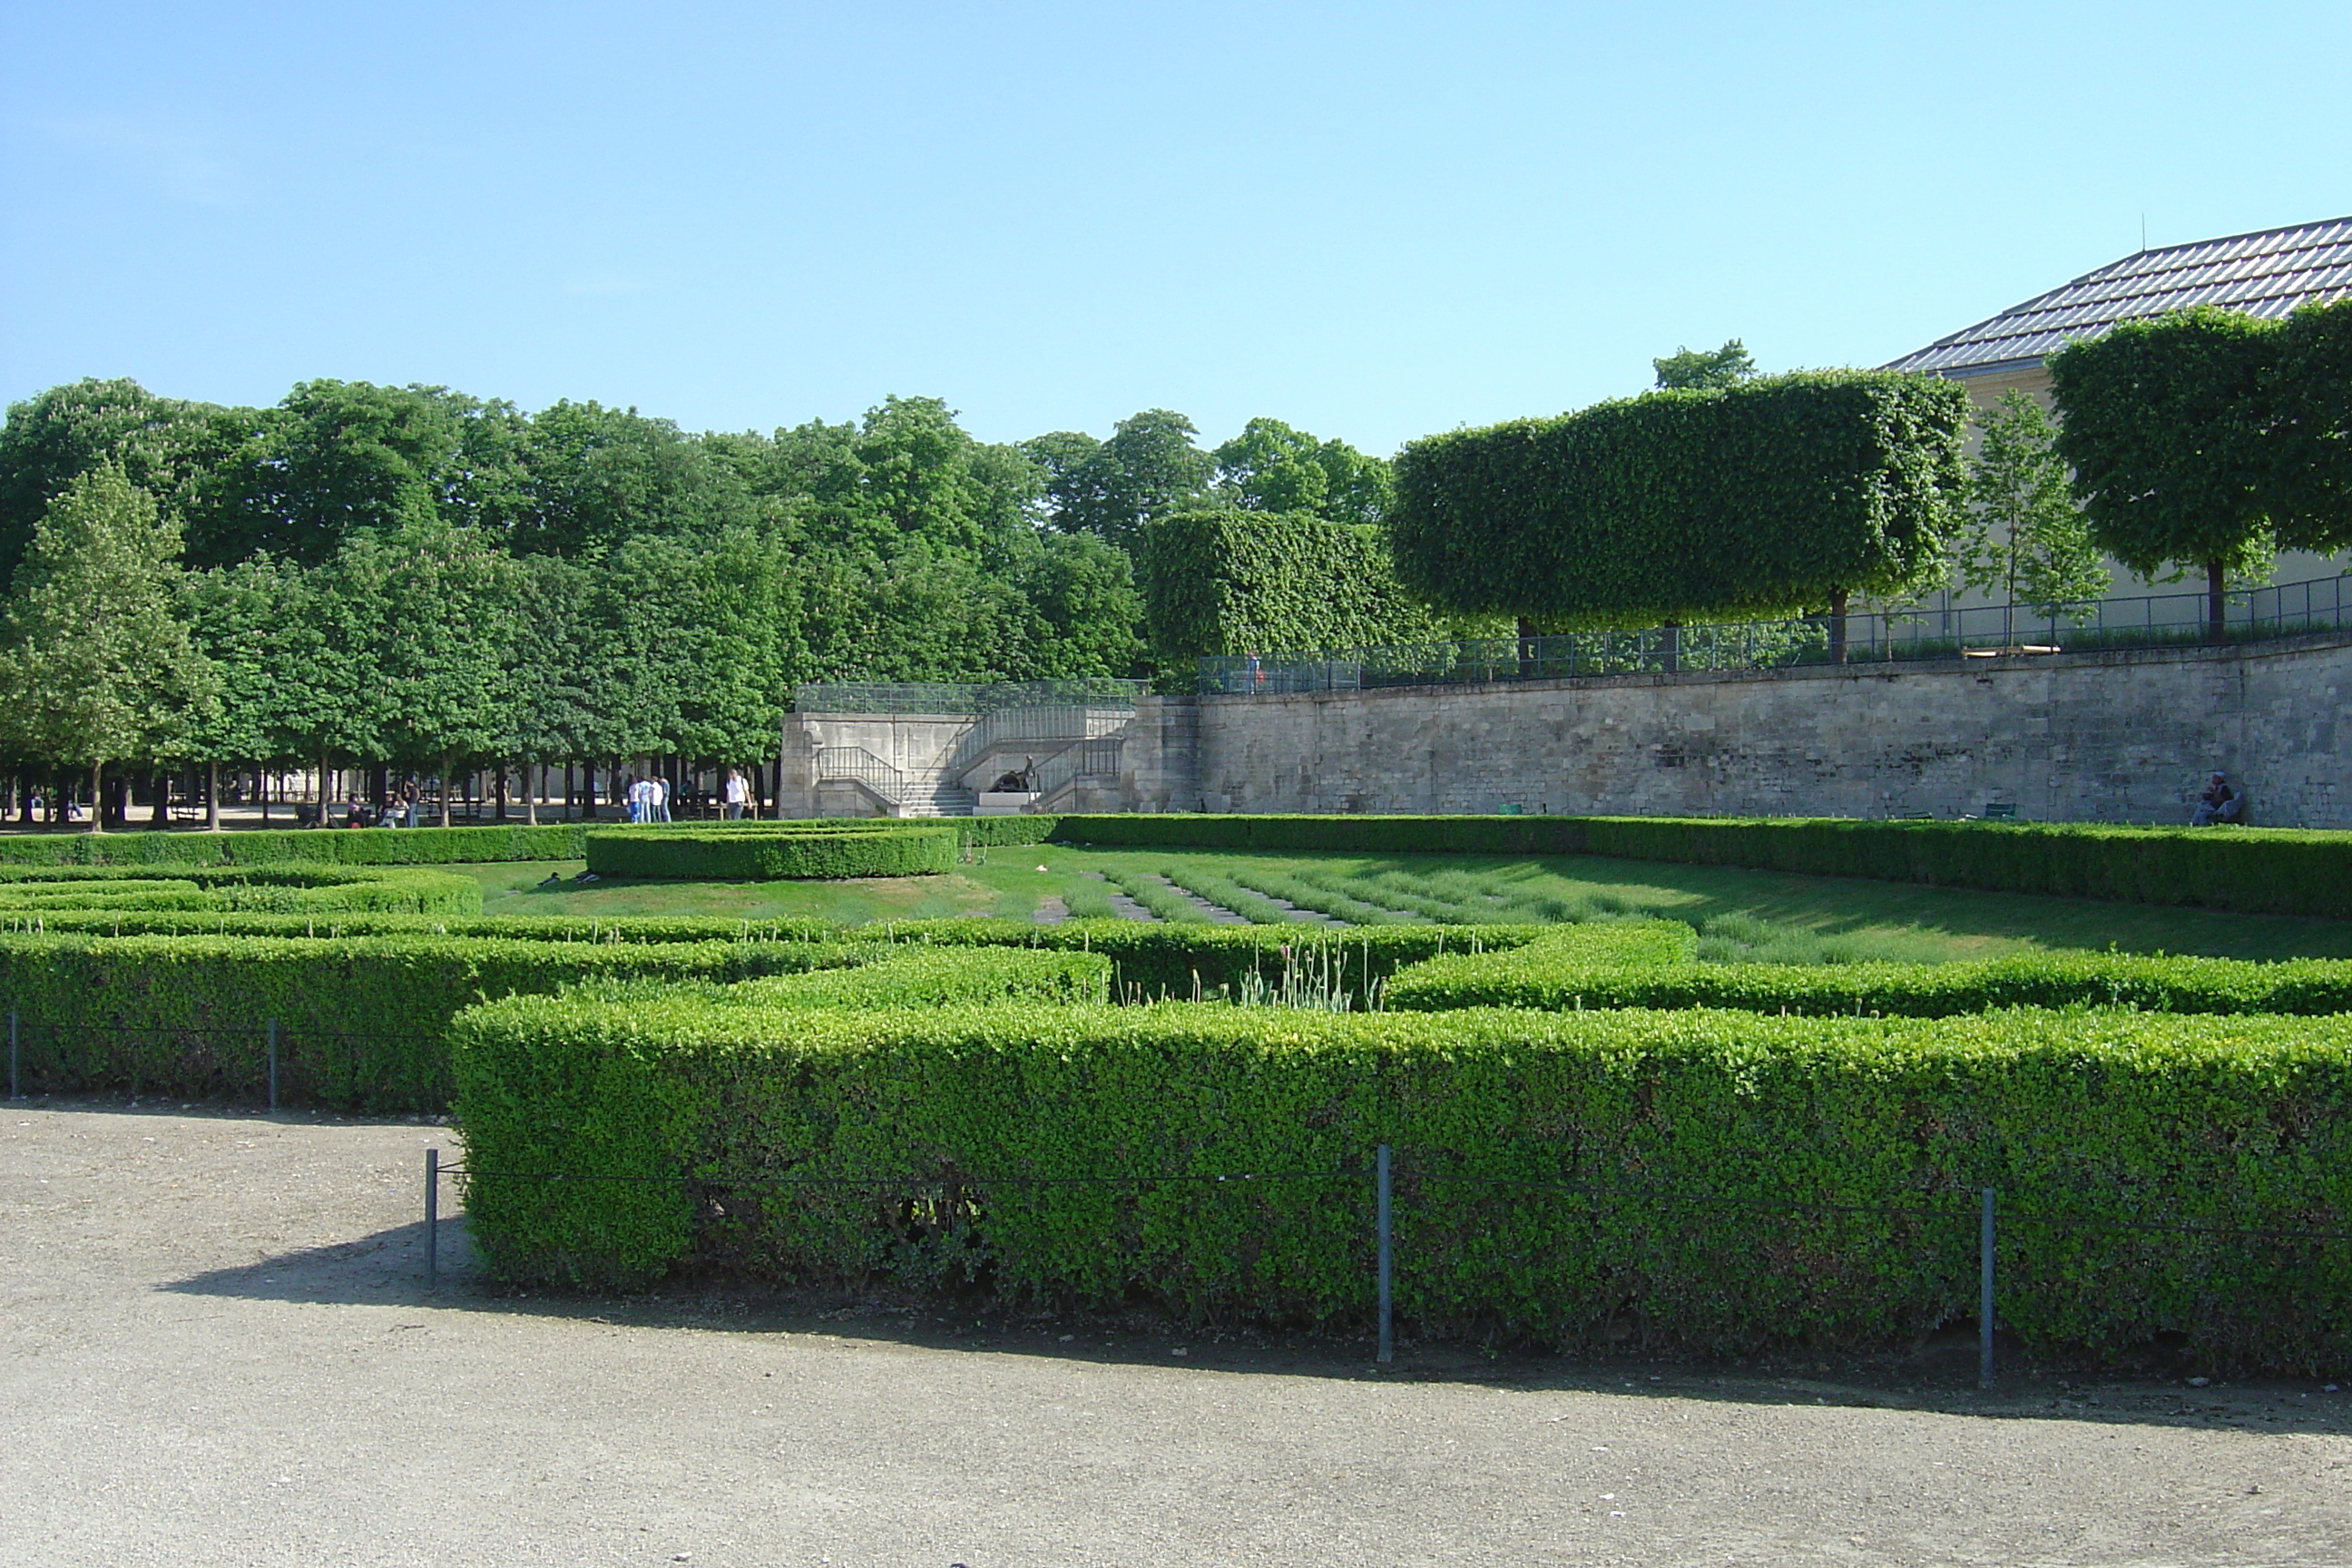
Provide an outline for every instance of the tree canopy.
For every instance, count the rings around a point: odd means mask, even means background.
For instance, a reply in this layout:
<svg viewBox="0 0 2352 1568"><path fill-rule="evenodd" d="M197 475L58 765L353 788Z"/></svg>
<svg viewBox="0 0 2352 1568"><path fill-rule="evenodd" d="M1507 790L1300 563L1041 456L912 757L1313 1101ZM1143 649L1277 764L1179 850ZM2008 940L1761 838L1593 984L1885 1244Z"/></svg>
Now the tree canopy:
<svg viewBox="0 0 2352 1568"><path fill-rule="evenodd" d="M1459 613L1513 615L1538 626L1623 626L1839 608L1849 593L1897 593L1943 571L1961 487L1966 395L1948 381L1877 372L1836 372L1761 378L1714 392L1657 392L1550 419L1529 419L1432 437L1408 445L1397 460L1397 500L1391 529L1403 582L1438 605Z"/></svg>
<svg viewBox="0 0 2352 1568"><path fill-rule="evenodd" d="M1656 390L1719 390L1755 377L1759 372L1740 340L1734 338L1713 351L1695 351L1684 346L1674 354L1653 360Z"/></svg>

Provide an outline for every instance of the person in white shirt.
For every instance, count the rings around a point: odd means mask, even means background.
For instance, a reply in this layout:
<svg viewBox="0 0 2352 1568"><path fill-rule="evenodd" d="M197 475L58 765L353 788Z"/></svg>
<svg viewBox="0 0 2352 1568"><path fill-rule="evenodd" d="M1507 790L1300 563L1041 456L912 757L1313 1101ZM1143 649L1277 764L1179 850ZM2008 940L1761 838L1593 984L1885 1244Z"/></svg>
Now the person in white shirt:
<svg viewBox="0 0 2352 1568"><path fill-rule="evenodd" d="M656 774L646 782L648 809L648 820L664 823L671 821L668 805L668 787L666 781Z"/></svg>
<svg viewBox="0 0 2352 1568"><path fill-rule="evenodd" d="M724 816L729 820L740 820L744 816L749 796L749 786L740 770L730 768L724 784Z"/></svg>

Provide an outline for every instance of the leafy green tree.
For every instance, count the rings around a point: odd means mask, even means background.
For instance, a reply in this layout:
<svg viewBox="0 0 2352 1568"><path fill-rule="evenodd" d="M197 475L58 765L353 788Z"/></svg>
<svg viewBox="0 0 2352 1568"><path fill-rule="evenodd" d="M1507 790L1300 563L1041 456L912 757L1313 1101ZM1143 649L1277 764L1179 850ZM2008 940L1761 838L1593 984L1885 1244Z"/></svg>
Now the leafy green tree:
<svg viewBox="0 0 2352 1568"><path fill-rule="evenodd" d="M532 416L514 449L521 474L509 527L509 540L519 552L579 554L643 533L712 533L746 523L756 514L751 485L723 447L687 436L672 422L625 410L564 401Z"/></svg>
<svg viewBox="0 0 2352 1568"><path fill-rule="evenodd" d="M2305 305L2287 318L2278 336L2266 401L2272 408L2273 449L2265 481L2265 509L2285 536L2305 548L2331 552L2352 545L2352 299L2324 305Z"/></svg>
<svg viewBox="0 0 2352 1568"><path fill-rule="evenodd" d="M1390 464L1363 454L1340 440L1319 440L1278 420L1262 417L1250 420L1241 433L1213 450L1218 492L1233 503L1255 510L1309 512L1336 522L1372 523L1381 521L1393 494Z"/></svg>
<svg viewBox="0 0 2352 1568"><path fill-rule="evenodd" d="M1006 660L1016 679L1130 676L1144 653L1142 604L1128 553L1091 535L1048 535L1015 563L1014 579L1030 610L1032 641L1020 657Z"/></svg>
<svg viewBox="0 0 2352 1568"><path fill-rule="evenodd" d="M1154 521L1147 532L1142 569L1148 621L1158 678L1165 689L1192 690L1198 658L1208 656L1275 655L1418 642L1448 635L1452 628L1395 580L1387 539L1374 528L1329 521L1307 512L1264 512L1234 508L1202 508L1176 512Z"/></svg>
<svg viewBox="0 0 2352 1568"><path fill-rule="evenodd" d="M1068 512L1079 492L1079 473L1102 444L1093 437L1081 432L1055 431L1019 442L1020 450L1034 464L1043 477L1042 510L1048 522Z"/></svg>
<svg viewBox="0 0 2352 1568"><path fill-rule="evenodd" d="M1694 351L1685 346L1675 354L1653 360L1656 390L1710 390L1727 388L1757 376L1759 372L1739 339L1731 339L1714 351Z"/></svg>
<svg viewBox="0 0 2352 1568"><path fill-rule="evenodd" d="M2071 490L2068 470L2054 449L2055 429L2037 401L2012 389L1979 417L1980 444L1969 473L1967 495L1970 509L1956 545L1956 575L1964 586L1998 595L2005 605L2022 602L2051 609L2097 599L2109 588L2109 573Z"/></svg>
<svg viewBox="0 0 2352 1568"><path fill-rule="evenodd" d="M1214 469L1214 459L1194 444L1198 432L1190 418L1169 410L1144 410L1118 423L1111 437L1080 461L1055 494L1055 526L1066 531L1093 533L1122 548L1132 548L1150 521L1203 499Z"/></svg>
<svg viewBox="0 0 2352 1568"><path fill-rule="evenodd" d="M2221 634L2228 582L2234 575L2267 576L2279 544L2302 542L2280 537L2269 514L2276 454L2270 437L2275 419L2267 396L2278 325L2215 308L2200 308L2121 324L2101 338L2072 343L2047 362L2061 421L2055 450L2068 464L2095 542L2126 567L2151 580L2177 567L2202 567L2207 580L2209 628Z"/></svg>
<svg viewBox="0 0 2352 1568"><path fill-rule="evenodd" d="M47 506L76 478L108 460L119 465L131 483L152 493L165 512L181 518L190 530L186 548L193 557L210 559L219 509L214 474L236 450L260 413L159 397L130 380L87 380L50 389L11 407L0 435L0 584L5 584Z"/></svg>
<svg viewBox="0 0 2352 1568"><path fill-rule="evenodd" d="M1967 395L1949 381L1879 372L1832 372L1760 378L1721 392L1657 392L1561 416L1448 433L1409 444L1398 459L1398 500L1389 530L1406 584L1458 614L1514 615L1536 629L1653 624L1829 610L1834 657L1849 594L1897 594L1947 570L1954 507L1966 482L1960 450Z"/></svg>
<svg viewBox="0 0 2352 1568"><path fill-rule="evenodd" d="M520 416L508 404L486 403L439 387L396 387L322 380L299 384L263 418L215 479L215 507L226 539L218 559L236 559L264 551L309 564L323 561L353 531L390 532L433 518L455 526L509 527L524 503Z"/></svg>
<svg viewBox="0 0 2352 1568"><path fill-rule="evenodd" d="M319 642L306 632L306 582L301 569L264 555L189 574L187 586L194 636L216 674L220 701L191 726L185 755L207 766L207 827L218 828L219 772L221 764L283 761L299 754L287 710L289 696L299 688L287 680L287 672L320 654Z"/></svg>
<svg viewBox="0 0 2352 1568"><path fill-rule="evenodd" d="M107 461L74 478L41 518L14 582L0 631L9 737L18 752L91 770L93 832L103 827L103 770L110 764L175 755L216 700L215 673L190 635L179 565L180 531L116 462Z"/></svg>

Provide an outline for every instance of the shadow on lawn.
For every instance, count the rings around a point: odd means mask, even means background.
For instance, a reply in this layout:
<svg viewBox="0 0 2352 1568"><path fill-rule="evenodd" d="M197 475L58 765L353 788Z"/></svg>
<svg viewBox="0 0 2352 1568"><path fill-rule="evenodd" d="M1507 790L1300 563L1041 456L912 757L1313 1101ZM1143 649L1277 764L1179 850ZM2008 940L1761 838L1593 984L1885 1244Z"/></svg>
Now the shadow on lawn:
<svg viewBox="0 0 2352 1568"><path fill-rule="evenodd" d="M2316 1382L2285 1379L2229 1380L2195 1389L2180 1375L2075 1373L2029 1364L2002 1334L2000 1386L1977 1390L1974 1330L1952 1328L1907 1351L1822 1362L1810 1355L1712 1363L1638 1355L1579 1358L1402 1338L1392 1366L1374 1365L1370 1337L1186 1327L1155 1312L1011 1310L995 1302L822 1291L719 1290L677 1281L648 1294L621 1297L516 1289L488 1279L457 1218L440 1226L440 1285L426 1287L422 1219L349 1242L300 1249L240 1266L206 1271L160 1287L176 1294L331 1305L386 1306L557 1320L640 1329L790 1335L932 1351L1024 1355L1108 1365L1153 1365L1229 1374L1474 1384L1506 1389L1762 1405L1895 1409L1982 1416L2279 1434L2352 1436L2352 1393L2327 1394Z"/></svg>

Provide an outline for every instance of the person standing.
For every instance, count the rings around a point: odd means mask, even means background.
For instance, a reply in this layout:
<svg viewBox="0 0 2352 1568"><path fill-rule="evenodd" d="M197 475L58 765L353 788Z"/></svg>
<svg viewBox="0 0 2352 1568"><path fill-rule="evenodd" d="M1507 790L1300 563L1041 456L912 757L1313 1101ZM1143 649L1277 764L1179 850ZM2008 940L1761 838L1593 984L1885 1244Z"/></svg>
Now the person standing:
<svg viewBox="0 0 2352 1568"><path fill-rule="evenodd" d="M630 775L626 780L623 795L626 822L633 825L641 824L645 819L645 788L643 781Z"/></svg>
<svg viewBox="0 0 2352 1568"><path fill-rule="evenodd" d="M744 809L749 795L748 784L740 768L730 768L723 789L724 816L727 820L740 820L744 816Z"/></svg>

